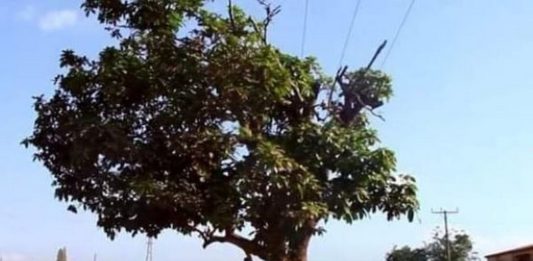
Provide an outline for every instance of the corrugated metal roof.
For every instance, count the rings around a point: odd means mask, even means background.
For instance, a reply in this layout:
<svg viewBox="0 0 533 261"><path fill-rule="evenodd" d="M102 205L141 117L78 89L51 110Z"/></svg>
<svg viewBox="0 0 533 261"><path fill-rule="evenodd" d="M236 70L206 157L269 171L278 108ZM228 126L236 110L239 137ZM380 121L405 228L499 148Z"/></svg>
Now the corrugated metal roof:
<svg viewBox="0 0 533 261"><path fill-rule="evenodd" d="M516 252L521 252L521 251L533 249L533 244L525 246L524 246L508 250L492 254L486 256L487 258L511 253Z"/></svg>

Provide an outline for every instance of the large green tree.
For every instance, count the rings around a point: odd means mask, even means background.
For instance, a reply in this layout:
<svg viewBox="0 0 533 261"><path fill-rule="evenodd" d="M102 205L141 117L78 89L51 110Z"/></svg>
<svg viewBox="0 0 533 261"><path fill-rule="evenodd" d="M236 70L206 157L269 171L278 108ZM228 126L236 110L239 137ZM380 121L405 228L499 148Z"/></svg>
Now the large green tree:
<svg viewBox="0 0 533 261"><path fill-rule="evenodd" d="M254 19L229 2L227 14L211 12L202 0L86 0L81 7L89 14L94 14L116 40L118 44L103 49L95 60L69 50L64 51L59 62L65 72L56 78L57 89L51 97L36 97L37 116L34 133L23 142L36 148L35 157L52 172L56 198L70 203L69 210L76 212L81 207L97 214L98 224L111 237L121 230L155 236L163 229L172 229L186 235L198 234L206 247L213 243L230 243L243 250L248 260L255 256L268 261L306 261L310 237L325 230L319 225L331 218L352 222L375 212L383 212L390 220L405 214L411 219L418 206L414 178L395 175L395 158L393 152L380 146L376 133L369 125L368 112L382 105L391 96L391 82L384 73L366 68L354 72L340 71L334 81L324 76L313 57L301 59L281 51L267 41L267 27L279 9L261 1L266 11L265 19ZM332 87L335 82L339 87L336 92ZM244 235L243 230L252 232Z"/></svg>

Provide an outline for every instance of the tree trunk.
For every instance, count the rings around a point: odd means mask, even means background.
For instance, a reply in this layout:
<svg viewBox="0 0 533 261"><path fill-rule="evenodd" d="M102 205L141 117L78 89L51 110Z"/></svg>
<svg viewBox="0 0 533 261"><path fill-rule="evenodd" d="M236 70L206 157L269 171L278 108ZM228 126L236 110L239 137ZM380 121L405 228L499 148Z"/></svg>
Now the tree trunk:
<svg viewBox="0 0 533 261"><path fill-rule="evenodd" d="M285 256L271 260L266 260L269 261L307 261L307 255L308 254L304 253L300 255L295 255Z"/></svg>
<svg viewBox="0 0 533 261"><path fill-rule="evenodd" d="M307 256L302 256L296 257L292 256L294 257L284 257L278 258L271 260L266 260L269 261L307 261Z"/></svg>
<svg viewBox="0 0 533 261"><path fill-rule="evenodd" d="M307 250L306 250L302 252L292 256L288 257L286 261L307 261Z"/></svg>
<svg viewBox="0 0 533 261"><path fill-rule="evenodd" d="M287 253L283 253L279 255L273 255L273 258L265 260L268 261L305 261L309 260L307 255L309 243L312 235L311 233L308 234L302 235L302 236L298 241L297 239L297 244L292 246L290 249L288 249Z"/></svg>
<svg viewBox="0 0 533 261"><path fill-rule="evenodd" d="M288 249L281 258L275 258L272 260L266 260L269 261L307 261L308 259L307 253L310 241L315 231L316 226L317 222L316 220L308 220L303 228L300 232L288 245Z"/></svg>

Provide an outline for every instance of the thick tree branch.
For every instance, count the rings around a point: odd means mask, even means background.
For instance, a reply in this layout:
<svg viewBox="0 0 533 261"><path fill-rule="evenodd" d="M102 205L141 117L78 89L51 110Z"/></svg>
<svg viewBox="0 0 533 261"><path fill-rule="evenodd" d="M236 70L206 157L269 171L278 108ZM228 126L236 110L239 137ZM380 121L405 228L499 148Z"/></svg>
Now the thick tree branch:
<svg viewBox="0 0 533 261"><path fill-rule="evenodd" d="M334 93L336 88L336 84L339 83L339 85L343 86L342 80L348 68L348 66L344 66L344 67L338 69L334 80L332 84L331 90L329 94L328 101L327 103L328 107L331 107L333 96Z"/></svg>
<svg viewBox="0 0 533 261"><path fill-rule="evenodd" d="M259 28L259 27L255 21L252 17L249 17L249 21L252 25L254 30L257 34L261 36L263 43L266 44L267 42L266 38L264 38L264 36L260 29Z"/></svg>
<svg viewBox="0 0 533 261"><path fill-rule="evenodd" d="M385 47L387 43L386 39L377 49L369 63L361 73L350 78L348 78L348 82L345 82L345 74L347 69L347 65L338 70L330 94L329 92L328 106L331 106L332 96L335 91L335 83L339 84L344 96L344 103L341 112L341 117L346 123L351 122L360 111L365 108L369 110L371 114L383 120L383 118L372 110L377 106L370 105L365 102L357 89L360 85L361 81L365 79L366 75L379 55Z"/></svg>
<svg viewBox="0 0 533 261"><path fill-rule="evenodd" d="M252 255L255 255L261 258L264 258L264 254L259 245L255 242L242 236L237 234L233 231L231 229L227 229L224 233L224 235L215 235L211 233L206 233L197 229L194 231L198 232L204 241L203 247L206 248L214 243L228 243L232 244L236 246L244 251L248 258Z"/></svg>
<svg viewBox="0 0 533 261"><path fill-rule="evenodd" d="M271 3L269 3L265 0L258 0L258 3L263 6L264 10L265 8L266 15L265 19L262 22L262 32L259 28L259 27L251 17L250 19L255 31L260 35L261 35L262 39L265 44L267 43L268 31L268 27L272 21L275 16L281 12L281 6L275 6L273 9Z"/></svg>
<svg viewBox="0 0 533 261"><path fill-rule="evenodd" d="M382 51L385 47L387 43L387 40L384 40L384 41L378 48L374 54L371 60L367 66L366 69L366 71L370 70L370 69L377 58Z"/></svg>

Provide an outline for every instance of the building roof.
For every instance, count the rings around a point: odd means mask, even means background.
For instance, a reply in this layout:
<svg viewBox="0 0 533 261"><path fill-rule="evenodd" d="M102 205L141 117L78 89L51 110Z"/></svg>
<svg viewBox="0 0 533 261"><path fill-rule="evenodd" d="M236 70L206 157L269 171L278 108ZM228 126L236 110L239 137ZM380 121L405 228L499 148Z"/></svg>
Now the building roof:
<svg viewBox="0 0 533 261"><path fill-rule="evenodd" d="M504 251L491 254L486 256L487 258L511 253L515 252L519 252L527 250L533 249L533 244L529 245L528 245L512 249Z"/></svg>

